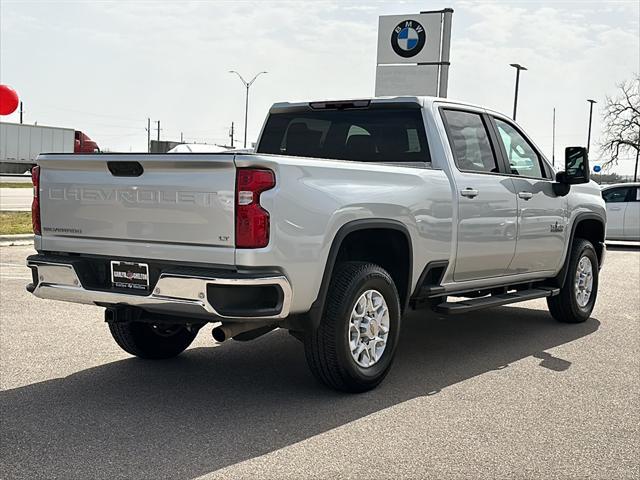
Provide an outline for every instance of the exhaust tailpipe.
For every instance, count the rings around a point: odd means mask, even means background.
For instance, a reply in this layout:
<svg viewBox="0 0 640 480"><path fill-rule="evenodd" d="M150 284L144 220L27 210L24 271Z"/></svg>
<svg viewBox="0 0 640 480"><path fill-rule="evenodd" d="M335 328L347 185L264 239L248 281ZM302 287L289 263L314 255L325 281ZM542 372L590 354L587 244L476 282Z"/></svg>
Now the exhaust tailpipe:
<svg viewBox="0 0 640 480"><path fill-rule="evenodd" d="M212 337L218 342L224 342L224 341L235 337L241 334L258 330L260 331L256 337L271 330L276 327L270 323L266 323L258 321L252 321L250 322L230 322L217 327L212 330Z"/></svg>

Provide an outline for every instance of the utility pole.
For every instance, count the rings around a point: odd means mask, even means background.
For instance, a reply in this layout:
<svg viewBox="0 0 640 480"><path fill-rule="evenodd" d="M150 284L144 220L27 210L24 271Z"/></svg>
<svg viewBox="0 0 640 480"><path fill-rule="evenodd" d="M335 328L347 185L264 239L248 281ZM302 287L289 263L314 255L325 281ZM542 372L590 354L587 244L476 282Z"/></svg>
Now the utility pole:
<svg viewBox="0 0 640 480"><path fill-rule="evenodd" d="M248 113L249 89L259 75L269 73L265 71L260 72L254 76L252 80L248 82L244 80L244 78L236 71L229 71L229 73L235 73L240 79L246 88L245 107L244 145L243 149L247 147L247 135Z"/></svg>
<svg viewBox="0 0 640 480"><path fill-rule="evenodd" d="M634 182L637 182L638 174L638 165L640 153L640 144L636 146L636 157L634 175Z"/></svg>
<svg viewBox="0 0 640 480"><path fill-rule="evenodd" d="M147 135L147 141L148 153L150 153L150 137L151 131L150 122L150 118L148 118L147 121L147 129L146 127Z"/></svg>
<svg viewBox="0 0 640 480"><path fill-rule="evenodd" d="M590 146L591 132L592 122L593 104L598 102L595 102L597 101L591 99L587 99L587 100L590 104L589 119L588 133L587 146L587 152L589 152Z"/></svg>
<svg viewBox="0 0 640 480"><path fill-rule="evenodd" d="M20 101L19 106L19 123L22 124L23 124L23 103L24 102Z"/></svg>
<svg viewBox="0 0 640 480"><path fill-rule="evenodd" d="M509 65L515 68L516 68L516 76L515 91L514 100L513 115L512 117L515 122L516 119L517 105L518 97L519 83L520 71L523 70L527 70L527 68L516 63L512 64Z"/></svg>
<svg viewBox="0 0 640 480"><path fill-rule="evenodd" d="M156 121L157 125L157 140L159 143L160 139L160 129L161 131L160 124L160 120Z"/></svg>
<svg viewBox="0 0 640 480"><path fill-rule="evenodd" d="M552 145L552 165L555 166L555 142L556 122L556 110L554 106L553 110L553 114Z"/></svg>
<svg viewBox="0 0 640 480"><path fill-rule="evenodd" d="M181 132L180 143L184 143L183 136L183 132Z"/></svg>
<svg viewBox="0 0 640 480"><path fill-rule="evenodd" d="M234 122L232 122L229 136L230 136L231 142L231 146L233 149L234 145Z"/></svg>

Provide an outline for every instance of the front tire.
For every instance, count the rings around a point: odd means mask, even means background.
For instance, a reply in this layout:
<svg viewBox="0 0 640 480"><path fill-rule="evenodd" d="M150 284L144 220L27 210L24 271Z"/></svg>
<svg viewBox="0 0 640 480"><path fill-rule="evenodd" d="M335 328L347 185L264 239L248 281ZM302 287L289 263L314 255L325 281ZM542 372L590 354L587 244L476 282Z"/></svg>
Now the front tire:
<svg viewBox="0 0 640 480"><path fill-rule="evenodd" d="M580 323L586 321L590 316L595 305L598 290L599 270L598 258L594 247L588 240L578 238L574 243L569 261L567 275L563 286L558 295L546 298L550 313L557 320L564 323Z"/></svg>
<svg viewBox="0 0 640 480"><path fill-rule="evenodd" d="M318 328L305 336L305 351L307 362L313 374L322 382L334 389L347 392L362 392L375 388L385 377L391 366L399 336L401 313L399 296L391 276L382 268L374 264L359 262L346 262L337 266L329 287L323 317Z"/></svg>
<svg viewBox="0 0 640 480"><path fill-rule="evenodd" d="M123 350L132 355L145 359L167 359L177 356L189 346L197 335L197 330L190 330L181 325L154 324L145 322L132 321L128 322L109 322L109 329L115 341Z"/></svg>

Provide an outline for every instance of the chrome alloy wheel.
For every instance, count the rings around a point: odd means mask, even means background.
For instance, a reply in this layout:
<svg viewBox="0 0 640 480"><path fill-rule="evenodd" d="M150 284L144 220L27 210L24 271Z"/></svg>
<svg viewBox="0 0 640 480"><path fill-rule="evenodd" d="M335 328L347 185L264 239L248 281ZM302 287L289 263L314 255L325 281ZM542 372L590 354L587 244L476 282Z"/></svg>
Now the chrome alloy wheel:
<svg viewBox="0 0 640 480"><path fill-rule="evenodd" d="M367 368L377 363L385 350L389 333L390 324L388 306L382 294L375 290L367 290L358 299L352 311L349 323L348 336L349 347L353 358L360 367Z"/></svg>
<svg viewBox="0 0 640 480"><path fill-rule="evenodd" d="M578 262L574 285L574 290L577 303L582 308L588 304L591 296L593 285L593 266L591 260L586 256L582 256Z"/></svg>

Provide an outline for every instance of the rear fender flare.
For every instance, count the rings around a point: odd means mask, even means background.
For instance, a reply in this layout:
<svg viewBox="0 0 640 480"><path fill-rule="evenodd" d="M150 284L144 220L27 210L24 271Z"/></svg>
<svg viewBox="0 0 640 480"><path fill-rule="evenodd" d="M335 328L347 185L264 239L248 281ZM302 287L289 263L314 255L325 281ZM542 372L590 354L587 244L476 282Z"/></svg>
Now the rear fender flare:
<svg viewBox="0 0 640 480"><path fill-rule="evenodd" d="M320 323L324 309L324 305L326 298L330 282L339 252L343 242L348 235L358 230L373 229L388 229L398 231L405 235L409 250L409 262L406 298L401 298L399 302L405 310L411 293L413 261L413 251L411 237L407 228L404 224L396 220L388 219L362 219L348 222L339 229L333 239L329 252L325 266L322 280L316 300L312 304L310 309L305 315L307 321L295 323L302 323L307 328L316 329Z"/></svg>

